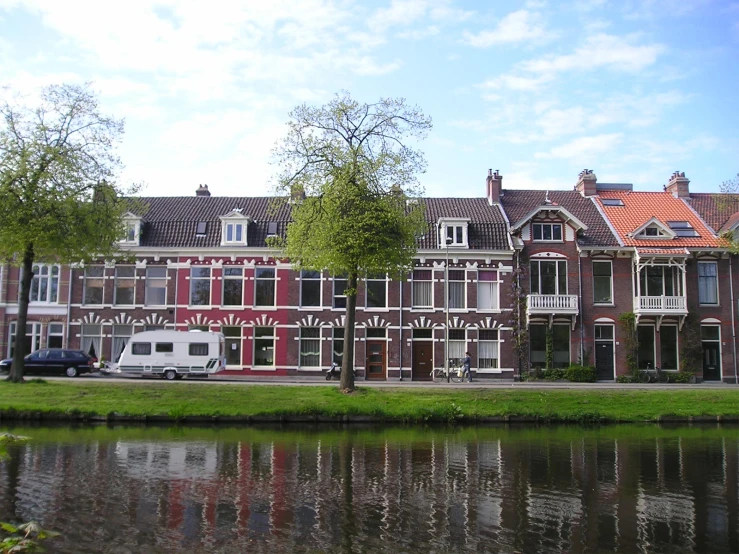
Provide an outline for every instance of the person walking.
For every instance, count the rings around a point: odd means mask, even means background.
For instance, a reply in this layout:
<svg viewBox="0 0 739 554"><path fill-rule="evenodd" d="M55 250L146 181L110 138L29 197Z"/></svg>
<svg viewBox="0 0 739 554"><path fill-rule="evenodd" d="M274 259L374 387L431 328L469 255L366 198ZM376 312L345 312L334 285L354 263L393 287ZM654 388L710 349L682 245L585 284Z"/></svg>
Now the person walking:
<svg viewBox="0 0 739 554"><path fill-rule="evenodd" d="M472 382L470 369L471 365L471 355L469 352L465 352L465 357L463 363L463 380L465 375L467 376L468 382Z"/></svg>

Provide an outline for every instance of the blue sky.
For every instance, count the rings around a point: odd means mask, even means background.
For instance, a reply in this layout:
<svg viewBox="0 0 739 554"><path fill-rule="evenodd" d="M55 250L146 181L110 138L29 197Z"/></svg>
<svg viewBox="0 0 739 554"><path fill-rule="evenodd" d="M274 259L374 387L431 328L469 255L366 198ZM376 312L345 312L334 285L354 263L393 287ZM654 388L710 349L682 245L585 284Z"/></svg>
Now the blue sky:
<svg viewBox="0 0 739 554"><path fill-rule="evenodd" d="M180 0L108 2L77 0L0 0L0 84L31 95L43 84L92 81L106 112L126 119L126 133L119 152L125 164L121 182L144 182L146 195L191 195L200 183L207 183L214 195L270 195L276 168L270 164L270 149L285 132L288 112L299 103L324 104L338 91L347 90L358 100L372 102L381 97L404 97L433 118L435 128L419 146L426 154L429 170L420 178L429 196L483 196L487 168L499 169L505 188L571 189L583 167L593 169L601 182L631 182L639 190L660 190L674 171L685 171L693 192L713 192L739 172L739 1L683 0L591 0L514 2L445 0L316 0L224 1Z"/></svg>

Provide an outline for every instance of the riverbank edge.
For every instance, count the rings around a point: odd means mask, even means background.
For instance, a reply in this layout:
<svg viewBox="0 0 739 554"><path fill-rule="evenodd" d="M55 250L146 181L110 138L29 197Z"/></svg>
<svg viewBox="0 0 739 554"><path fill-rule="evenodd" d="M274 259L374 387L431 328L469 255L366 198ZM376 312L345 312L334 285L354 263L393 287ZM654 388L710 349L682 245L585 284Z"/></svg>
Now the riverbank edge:
<svg viewBox="0 0 739 554"><path fill-rule="evenodd" d="M579 424L587 423L610 424L655 423L686 424L693 423L734 424L739 423L739 415L693 416L681 416L665 415L650 419L617 419L600 416L596 414L584 414L577 418L509 415L501 416L458 417L453 419L434 417L420 419L348 414L332 416L326 415L288 415L198 416L143 415L110 414L106 415L58 412L0 410L0 421L99 423L190 424L239 424L243 425L258 424L391 424L454 423L471 425L478 424Z"/></svg>

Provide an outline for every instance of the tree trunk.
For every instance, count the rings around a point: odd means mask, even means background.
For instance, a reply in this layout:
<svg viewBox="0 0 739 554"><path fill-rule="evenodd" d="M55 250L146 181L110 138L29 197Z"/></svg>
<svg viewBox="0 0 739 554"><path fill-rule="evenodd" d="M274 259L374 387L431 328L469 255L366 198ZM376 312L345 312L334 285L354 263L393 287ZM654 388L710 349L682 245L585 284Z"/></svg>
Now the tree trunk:
<svg viewBox="0 0 739 554"><path fill-rule="evenodd" d="M22 275L20 286L18 304L18 315L16 325L16 333L14 339L14 350L13 361L10 373L6 380L14 382L24 382L24 375L25 339L30 290L33 276L32 272L33 268L34 254L33 244L29 243L26 248L23 256Z"/></svg>
<svg viewBox="0 0 739 554"><path fill-rule="evenodd" d="M349 274L347 280L347 291L349 291L346 298L346 312L344 332L344 350L342 358L342 367L340 385L342 391L351 392L355 391L354 372L354 343L356 312L356 306L358 274L356 271Z"/></svg>

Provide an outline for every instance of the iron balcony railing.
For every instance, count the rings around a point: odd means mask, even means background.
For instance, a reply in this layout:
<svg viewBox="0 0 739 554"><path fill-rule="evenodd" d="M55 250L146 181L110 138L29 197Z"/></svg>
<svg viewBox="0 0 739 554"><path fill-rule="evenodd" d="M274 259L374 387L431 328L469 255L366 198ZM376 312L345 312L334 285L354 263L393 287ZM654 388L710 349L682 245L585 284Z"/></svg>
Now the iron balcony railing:
<svg viewBox="0 0 739 554"><path fill-rule="evenodd" d="M559 295L537 294L528 294L527 311L530 314L536 313L539 314L578 314L578 295Z"/></svg>
<svg viewBox="0 0 739 554"><path fill-rule="evenodd" d="M687 304L685 296L639 296L634 298L634 309L635 313L655 312L668 313L687 313Z"/></svg>

